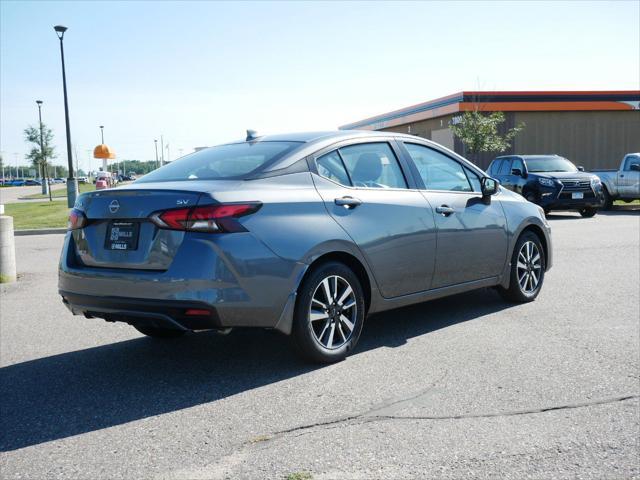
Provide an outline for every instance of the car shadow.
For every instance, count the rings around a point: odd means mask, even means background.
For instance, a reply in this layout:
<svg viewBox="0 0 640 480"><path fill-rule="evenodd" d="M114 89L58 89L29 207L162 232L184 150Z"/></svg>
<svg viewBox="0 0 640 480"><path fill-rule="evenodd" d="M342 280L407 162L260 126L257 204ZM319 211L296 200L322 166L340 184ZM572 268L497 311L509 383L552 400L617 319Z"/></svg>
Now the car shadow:
<svg viewBox="0 0 640 480"><path fill-rule="evenodd" d="M599 210L598 215L616 216L617 215L640 215L640 205L636 204L630 205L615 205L609 210Z"/></svg>
<svg viewBox="0 0 640 480"><path fill-rule="evenodd" d="M292 353L286 336L248 329L237 330L226 336L208 332L190 334L176 340L160 341L144 337L37 359L0 368L0 384L2 391L0 402L0 451L9 451L101 429L214 401L245 391L308 373L322 366L303 363ZM372 316L368 320L355 355L381 347L401 347L409 339L510 307L492 289L484 289Z"/></svg>

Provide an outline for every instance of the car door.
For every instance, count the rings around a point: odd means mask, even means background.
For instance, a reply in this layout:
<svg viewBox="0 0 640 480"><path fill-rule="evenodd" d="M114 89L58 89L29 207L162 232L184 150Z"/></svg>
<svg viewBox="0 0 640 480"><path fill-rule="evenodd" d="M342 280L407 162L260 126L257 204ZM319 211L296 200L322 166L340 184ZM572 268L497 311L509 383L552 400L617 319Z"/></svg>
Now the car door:
<svg viewBox="0 0 640 480"><path fill-rule="evenodd" d="M440 150L417 143L403 142L406 152L422 184L422 192L434 209L437 229L437 255L432 288L443 287L498 276L503 270L507 257L508 234L505 216L499 201L494 198L487 200L483 199L480 187L481 173Z"/></svg>
<svg viewBox="0 0 640 480"><path fill-rule="evenodd" d="M619 173L619 178L618 189L621 197L626 198L640 198L640 171L631 169L631 165L640 165L640 156L634 155L627 155L624 162L623 171Z"/></svg>
<svg viewBox="0 0 640 480"><path fill-rule="evenodd" d="M387 298L423 291L430 288L435 262L436 248L436 233L434 215L427 201L415 187L414 180L403 171L398 160L395 142L391 140L378 142L362 142L322 151L313 158L311 169L318 175L313 175L315 185L330 215L336 220L359 247L373 274L382 295Z"/></svg>

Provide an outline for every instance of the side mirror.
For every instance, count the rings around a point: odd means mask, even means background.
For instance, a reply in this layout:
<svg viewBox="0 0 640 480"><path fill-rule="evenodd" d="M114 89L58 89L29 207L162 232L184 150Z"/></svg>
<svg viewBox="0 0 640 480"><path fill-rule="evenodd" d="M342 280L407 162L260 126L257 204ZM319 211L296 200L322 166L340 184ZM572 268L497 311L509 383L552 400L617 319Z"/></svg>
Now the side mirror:
<svg viewBox="0 0 640 480"><path fill-rule="evenodd" d="M629 169L632 171L640 171L640 164L634 163L630 165Z"/></svg>
<svg viewBox="0 0 640 480"><path fill-rule="evenodd" d="M577 166L578 171L584 172L585 170L583 166Z"/></svg>
<svg viewBox="0 0 640 480"><path fill-rule="evenodd" d="M499 186L499 181L490 177L483 177L481 180L481 190L483 197L488 197L493 195L498 192Z"/></svg>
<svg viewBox="0 0 640 480"><path fill-rule="evenodd" d="M517 168L513 168L511 172L512 175L522 177L523 175L523 173L521 169Z"/></svg>

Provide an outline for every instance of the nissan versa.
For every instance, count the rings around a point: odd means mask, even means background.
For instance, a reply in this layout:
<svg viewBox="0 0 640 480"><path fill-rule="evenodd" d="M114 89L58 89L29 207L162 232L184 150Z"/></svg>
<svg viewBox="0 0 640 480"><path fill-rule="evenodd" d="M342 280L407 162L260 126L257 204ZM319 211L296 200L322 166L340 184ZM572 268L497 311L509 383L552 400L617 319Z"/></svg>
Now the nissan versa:
<svg viewBox="0 0 640 480"><path fill-rule="evenodd" d="M251 131L245 140L198 151L148 174L127 187L83 193L71 212L59 268L59 291L69 309L75 314L128 323L147 336L166 338L177 337L190 330L254 327L274 329L290 335L299 352L311 361L328 362L340 361L355 347L368 314L484 287L496 287L509 301L526 302L536 299L552 261L550 231L541 208L505 188L468 161L435 143L413 136L380 132L341 131L256 137Z"/></svg>

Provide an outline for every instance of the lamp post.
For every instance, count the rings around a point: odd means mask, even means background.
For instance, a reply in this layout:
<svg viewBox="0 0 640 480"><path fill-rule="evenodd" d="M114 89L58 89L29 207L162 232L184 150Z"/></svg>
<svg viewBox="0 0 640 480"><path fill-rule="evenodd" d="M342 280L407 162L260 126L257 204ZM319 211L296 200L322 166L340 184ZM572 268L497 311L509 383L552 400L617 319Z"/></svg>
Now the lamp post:
<svg viewBox="0 0 640 480"><path fill-rule="evenodd" d="M40 169L42 185L42 194L46 196L49 192L50 201L52 200L51 195L46 168L46 156L44 148L43 133L43 127L41 109L43 102L42 100L36 100L38 107L39 121L41 154Z"/></svg>
<svg viewBox="0 0 640 480"><path fill-rule="evenodd" d="M67 202L69 209L74 206L77 194L78 188L74 173L72 152L71 147L70 125L66 79L66 78L63 43L63 37L68 27L57 25L54 29L60 41L60 45L63 83L64 103L65 113L68 166L67 191Z"/></svg>
<svg viewBox="0 0 640 480"><path fill-rule="evenodd" d="M158 164L158 140L156 139L154 139L155 147L155 153L156 169L157 169L159 165Z"/></svg>

